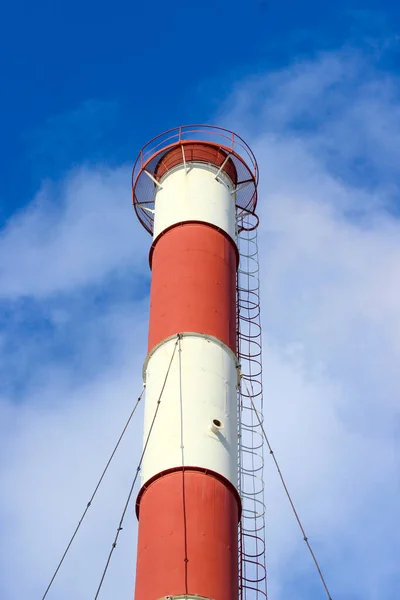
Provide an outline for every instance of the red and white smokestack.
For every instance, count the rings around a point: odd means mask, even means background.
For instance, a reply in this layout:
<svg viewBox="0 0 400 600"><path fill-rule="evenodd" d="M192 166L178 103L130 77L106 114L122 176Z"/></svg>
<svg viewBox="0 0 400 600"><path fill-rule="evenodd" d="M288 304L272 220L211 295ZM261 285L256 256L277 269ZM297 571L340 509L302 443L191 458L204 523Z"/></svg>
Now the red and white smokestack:
<svg viewBox="0 0 400 600"><path fill-rule="evenodd" d="M230 132L215 128L193 126L174 130L157 138L141 151L133 172L133 201L139 220L154 235L149 257L152 271L148 352L143 369L146 392L144 435L147 439L162 388L162 398L142 463L142 485L137 500L139 523L135 600L156 600L167 597L193 599L233 600L238 598L238 528L241 506L238 490L238 419L237 392L240 376L237 356L236 276L239 258L236 242L238 210L254 210L256 199L256 164L252 153L242 140ZM176 343L178 348L166 378Z"/></svg>

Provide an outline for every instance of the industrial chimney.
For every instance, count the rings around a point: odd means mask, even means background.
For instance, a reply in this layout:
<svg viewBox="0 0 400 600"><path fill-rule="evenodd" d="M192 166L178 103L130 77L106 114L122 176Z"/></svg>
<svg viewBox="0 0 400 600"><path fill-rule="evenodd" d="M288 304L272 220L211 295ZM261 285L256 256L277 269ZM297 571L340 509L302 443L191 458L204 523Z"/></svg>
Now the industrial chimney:
<svg viewBox="0 0 400 600"><path fill-rule="evenodd" d="M133 170L133 204L139 220L153 237L149 258L152 275L151 283L148 352L143 369L145 387L144 452L141 475L141 485L136 504L139 522L135 600L183 599L237 600L241 595L241 523L242 505L240 468L241 460L241 418L240 391L242 370L238 336L240 317L237 274L240 260L238 236L254 214L257 198L257 165L251 150L241 138L227 130L202 125L182 127L169 131L154 139L141 150Z"/></svg>

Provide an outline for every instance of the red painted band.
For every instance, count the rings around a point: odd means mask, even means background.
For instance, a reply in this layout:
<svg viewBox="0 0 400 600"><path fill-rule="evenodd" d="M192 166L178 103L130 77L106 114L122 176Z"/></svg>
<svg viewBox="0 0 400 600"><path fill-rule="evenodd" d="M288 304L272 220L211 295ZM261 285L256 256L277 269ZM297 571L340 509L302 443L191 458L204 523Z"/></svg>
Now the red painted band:
<svg viewBox="0 0 400 600"><path fill-rule="evenodd" d="M188 223L171 229L159 239L152 256L152 277L150 297L150 315L148 347L149 351L162 340L183 331L196 332L211 335L222 341L236 353L236 254L232 242L214 228L204 224Z"/></svg>
<svg viewBox="0 0 400 600"><path fill-rule="evenodd" d="M155 481L145 492L142 498L139 524L135 600L156 600L168 595L195 594L217 600L232 600L238 597L238 510L235 496L223 483L214 477L200 472L186 470L183 475L182 471L169 474Z"/></svg>
<svg viewBox="0 0 400 600"><path fill-rule="evenodd" d="M174 228L184 226L188 224L206 225L209 227L213 228L226 238L232 245L234 249L236 256L236 270L238 269L240 258L238 247L234 241L227 232L214 224L209 222L194 220L188 220L175 223L166 228L154 239L149 252L149 265L152 270L152 259L155 247L161 237L165 235L169 231Z"/></svg>
<svg viewBox="0 0 400 600"><path fill-rule="evenodd" d="M140 489L136 501L136 506L135 504L137 518L139 519L140 511L140 503L144 493L157 479L176 472L191 471L199 472L217 479L223 483L226 487L230 489L233 494L236 498L238 509L239 520L240 518L242 509L241 498L235 486L228 480L220 474L212 470L201 467L191 466L178 466L160 472L149 479Z"/></svg>

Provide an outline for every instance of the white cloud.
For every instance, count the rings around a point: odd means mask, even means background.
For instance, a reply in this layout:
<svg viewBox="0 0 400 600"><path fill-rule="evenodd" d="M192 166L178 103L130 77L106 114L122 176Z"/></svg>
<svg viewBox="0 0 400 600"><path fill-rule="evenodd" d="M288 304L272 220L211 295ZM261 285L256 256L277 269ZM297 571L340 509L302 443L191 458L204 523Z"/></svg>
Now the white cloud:
<svg viewBox="0 0 400 600"><path fill-rule="evenodd" d="M113 315L107 324L97 322L97 332L103 327L111 328L113 336L120 338L122 329L128 334L121 340L117 360L99 371L88 381L75 383L73 372L60 373L34 390L30 389L17 406L2 398L0 402L1 435L2 443L0 511L4 543L0 552L2 571L0 590L1 598L41 597L53 571L73 531L142 387L140 365L145 349L143 324L120 313L117 321ZM50 598L89 597L94 594L109 551L141 451L142 427L142 404L138 410L71 550L67 560L54 585ZM136 532L136 519L132 503L110 572L111 581L116 582L121 593L132 594L132 578ZM107 580L104 597L112 596L112 587ZM50 359L43 370L51 370Z"/></svg>
<svg viewBox="0 0 400 600"><path fill-rule="evenodd" d="M135 216L130 201L130 192L129 188L130 174L126 167L114 171L100 168L96 170L83 169L74 173L59 186L46 184L28 208L10 219L0 239L0 273L1 281L0 296L9 298L24 296L43 297L53 293L73 291L79 286L86 286L99 282L109 273L134 268L144 273L146 266L146 233L137 227L134 231Z"/></svg>
<svg viewBox="0 0 400 600"><path fill-rule="evenodd" d="M226 124L245 136L256 152L262 176L259 207L264 341L266 422L271 441L335 599L395 600L400 539L396 529L400 496L398 472L400 465L399 441L400 285L400 223L395 215L399 181L394 142L398 134L396 81L350 52L333 54L240 84L240 91L232 96L225 112ZM1 403L1 468L0 522L3 529L1 598L39 597L99 473L140 385L141 364L145 354L143 304L124 300L86 314L85 334L71 343L79 358L105 334L110 355L96 371L97 354L89 354L90 376L77 382L68 356L55 367L53 356L46 354L34 387L22 390L17 404L4 397ZM148 270L146 255L150 240L142 235L129 205L129 176L124 169L115 172L85 171L70 177L60 189L47 188L32 207L12 219L0 238L0 256L9 255L0 265L3 298L32 297L61 326L65 319L83 323L81 312L68 314L68 301L92 285L105 286L110 274L125 282L126 272L144 273ZM114 533L141 443L139 419L75 546L50 598L91 598ZM268 550L271 598L325 597L267 455ZM135 518L122 533L102 599L132 594ZM54 295L63 297L62 307L48 302ZM21 336L21 359L30 331Z"/></svg>

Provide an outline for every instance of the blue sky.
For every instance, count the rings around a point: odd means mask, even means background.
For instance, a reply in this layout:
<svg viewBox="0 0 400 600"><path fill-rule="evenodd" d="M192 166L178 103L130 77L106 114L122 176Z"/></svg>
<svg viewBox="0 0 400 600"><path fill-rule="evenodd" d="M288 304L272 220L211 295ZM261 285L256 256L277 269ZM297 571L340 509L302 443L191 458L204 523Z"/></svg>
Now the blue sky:
<svg viewBox="0 0 400 600"><path fill-rule="evenodd" d="M398 600L400 540L397 528L400 500L400 426L398 365L400 361L400 246L398 150L400 137L400 10L393 2L278 3L253 0L241 4L206 1L198 5L186 3L140 5L125 2L103 3L13 2L4 7L0 21L2 135L0 193L0 534L0 598L41 598L55 564L141 388L141 368L145 356L149 279L147 256L150 239L136 221L130 200L130 168L142 144L169 127L192 122L213 122L241 133L255 151L260 167L260 239L266 414L269 434L328 581L334 600ZM141 418L139 414L49 600L93 597L141 447ZM266 466L270 600L325 598L271 465ZM131 513L118 546L102 598L132 597L136 525Z"/></svg>
<svg viewBox="0 0 400 600"><path fill-rule="evenodd" d="M118 0L111 6L105 2L72 2L10 2L3 8L0 29L0 51L3 58L0 74L2 83L1 116L3 176L1 180L0 195L4 205L2 218L32 195L44 178L57 178L73 166L86 162L104 161L108 164L130 163L138 147L146 140L161 131L180 123L208 121L218 109L228 90L237 80L250 73L260 73L344 44L359 44L368 52L386 36L395 34L400 22L400 12L395 3L364 2L356 1L285 3L251 0L246 4L207 0L197 5L185 2L139 4ZM398 52L380 59L383 65L396 64Z"/></svg>

